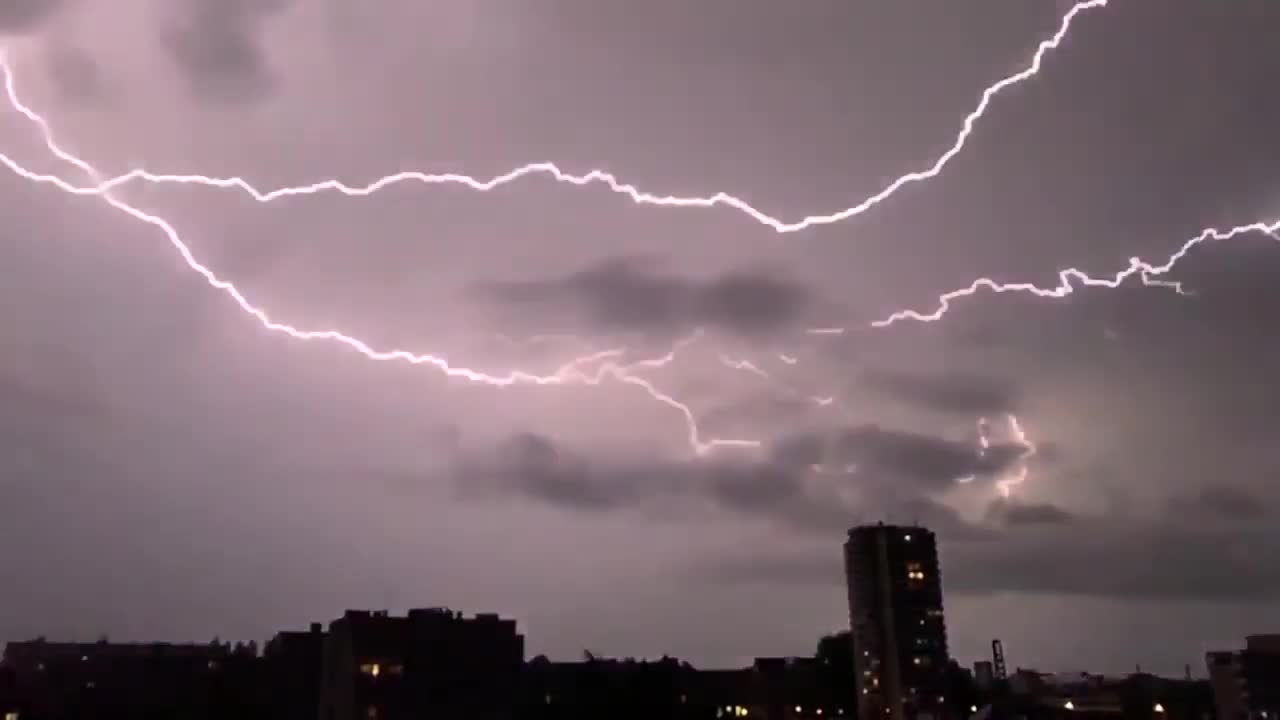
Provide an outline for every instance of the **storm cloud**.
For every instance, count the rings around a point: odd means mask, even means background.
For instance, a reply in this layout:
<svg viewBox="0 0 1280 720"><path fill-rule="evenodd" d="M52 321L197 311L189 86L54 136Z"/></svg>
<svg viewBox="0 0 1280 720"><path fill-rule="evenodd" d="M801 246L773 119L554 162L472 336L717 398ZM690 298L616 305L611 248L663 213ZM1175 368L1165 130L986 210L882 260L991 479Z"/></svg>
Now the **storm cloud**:
<svg viewBox="0 0 1280 720"><path fill-rule="evenodd" d="M576 315L592 330L606 332L686 333L698 328L711 328L748 335L795 327L812 300L810 291L794 282L759 271L736 271L708 279L694 279L668 271L652 258L615 258L552 280L493 284L487 288L496 298L531 315Z"/></svg>
<svg viewBox="0 0 1280 720"><path fill-rule="evenodd" d="M467 174L483 181L537 161L576 175L602 170L642 193L720 198L713 206L651 207L596 182L580 187L535 174L481 192L459 184L400 183L356 199L329 191L259 204L237 189L128 183L117 194L170 221L190 251L97 199L0 172L6 210L0 289L0 567L23 595L0 608L0 638L256 639L355 607L451 606L517 616L535 653L671 654L714 667L757 655L810 652L816 637L847 622L839 556L849 524L918 521L939 531L952 653L966 663L1003 636L1025 666L1169 672L1274 621L1278 448L1280 243L1258 232L1205 243L1181 256L1167 287L1083 287L1063 298L983 290L953 299L939 321L867 326L899 309L934 310L941 294L982 279L1053 286L1067 267L1108 278L1137 256L1158 264L1203 229L1275 218L1277 210L1276 4L1133 0L1083 12L1034 77L993 97L946 168L854 217L782 235L737 209L742 202L785 223L841 211L938 159L989 84L1022 68L1061 21L1060 4L997 0L982 4L651 0L632 4L489 0L46 2L0 2L16 88L63 144L112 174L134 169L240 177L262 190L335 178L359 186L399 170ZM1 112L0 150L26 168L85 183L19 112ZM759 441L698 455L689 436ZM263 315L249 315L225 293L231 285ZM985 416L991 447L980 453L977 424ZM706 330L667 361L673 341ZM210 286L190 257L223 281Z"/></svg>

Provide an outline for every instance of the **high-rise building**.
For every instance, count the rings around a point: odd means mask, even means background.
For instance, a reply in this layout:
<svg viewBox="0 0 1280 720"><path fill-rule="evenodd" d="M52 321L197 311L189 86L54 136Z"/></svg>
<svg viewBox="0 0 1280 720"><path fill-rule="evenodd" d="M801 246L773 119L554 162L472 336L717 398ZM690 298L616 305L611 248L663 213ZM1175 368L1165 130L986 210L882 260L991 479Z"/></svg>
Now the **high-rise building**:
<svg viewBox="0 0 1280 720"><path fill-rule="evenodd" d="M1206 656L1207 667L1217 706L1217 717L1223 720L1252 720L1256 718L1280 718L1280 634L1250 636L1246 638L1246 648L1242 651L1209 652Z"/></svg>
<svg viewBox="0 0 1280 720"><path fill-rule="evenodd" d="M851 528L844 550L857 692L860 719L883 718L890 720L922 720L945 717L948 653L935 534L921 527L879 525Z"/></svg>

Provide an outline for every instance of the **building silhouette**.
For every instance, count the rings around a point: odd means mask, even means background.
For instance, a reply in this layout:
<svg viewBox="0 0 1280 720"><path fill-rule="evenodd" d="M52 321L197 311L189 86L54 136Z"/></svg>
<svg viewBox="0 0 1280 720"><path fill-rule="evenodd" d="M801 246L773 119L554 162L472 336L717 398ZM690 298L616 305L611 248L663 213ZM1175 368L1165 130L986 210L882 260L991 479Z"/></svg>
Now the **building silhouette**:
<svg viewBox="0 0 1280 720"><path fill-rule="evenodd" d="M935 534L923 528L877 524L853 528L849 532L844 551L859 717L898 720L940 718L946 716L949 659Z"/></svg>
<svg viewBox="0 0 1280 720"><path fill-rule="evenodd" d="M319 704L321 720L393 720L428 717L461 718L468 720L508 720L514 713L524 659L524 637L516 632L516 622L485 613L468 618L449 609L414 609L405 616L391 616L385 611L349 611L329 625L322 652Z"/></svg>
<svg viewBox="0 0 1280 720"><path fill-rule="evenodd" d="M22 690L5 692L16 697L3 701L5 720L15 717L19 720L78 718L101 720L180 717L194 720L233 717L253 720L261 698L255 645L213 642L208 644L112 643L105 640L89 643L50 642L40 638L29 641L7 643L2 664L8 683Z"/></svg>
<svg viewBox="0 0 1280 720"><path fill-rule="evenodd" d="M1258 718L1280 718L1280 634L1247 636L1245 649L1240 651L1207 652L1206 663L1217 706L1217 717L1221 720L1254 720Z"/></svg>
<svg viewBox="0 0 1280 720"><path fill-rule="evenodd" d="M266 704L269 716L274 720L316 720L318 715L325 634L322 623L312 623L307 631L297 632L289 631L279 632L265 645L261 663L261 673L269 690L266 694Z"/></svg>

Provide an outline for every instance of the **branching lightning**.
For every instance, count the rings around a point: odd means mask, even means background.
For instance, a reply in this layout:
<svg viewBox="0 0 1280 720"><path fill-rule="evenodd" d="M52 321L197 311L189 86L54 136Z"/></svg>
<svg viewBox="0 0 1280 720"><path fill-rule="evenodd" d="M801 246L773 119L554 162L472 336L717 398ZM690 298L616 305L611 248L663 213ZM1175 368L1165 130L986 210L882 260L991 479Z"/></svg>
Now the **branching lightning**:
<svg viewBox="0 0 1280 720"><path fill-rule="evenodd" d="M65 192L76 194L104 193L129 182L144 181L149 183L194 185L241 190L263 204L287 197L331 191L350 196L367 196L393 185L410 182L432 185L459 185L476 191L487 192L529 176L545 175L557 182L578 186L602 184L614 193L628 197L634 204L686 208L728 207L779 233L794 233L813 227L834 224L862 215L907 186L936 178L964 148L979 121L999 94L1037 75L1049 53L1057 49L1068 35L1076 18L1084 12L1106 7L1110 0L1084 0L1072 6L1061 19L1056 32L1039 44L1029 63L1022 69L997 81L982 92L975 108L966 116L952 144L927 167L901 175L875 193L847 208L827 214L811 215L795 221L785 221L761 211L739 197L723 192L707 196L682 196L653 194L620 180L612 173L597 169L581 174L571 174L552 162L531 163L485 180L459 173L430 173L407 171L388 175L362 186L352 186L339 179L328 179L309 184L262 191L242 177L212 177L203 175L155 173L141 168L107 179L96 174L91 176L94 187L73 186L54 177L28 172L21 173L29 180L56 184ZM12 171L19 171L12 163L6 162Z"/></svg>
<svg viewBox="0 0 1280 720"><path fill-rule="evenodd" d="M987 277L974 280L969 286L940 295L937 306L931 311L899 310L885 318L872 323L872 327L883 328L902 321L934 322L942 318L951 308L953 301L975 295L984 290L995 293L1024 293L1043 298L1059 299L1070 295L1079 287L1099 287L1115 289L1136 276L1145 286L1169 288L1182 295L1191 295L1178 281L1162 280L1158 278L1167 274L1197 246L1211 240L1227 240L1246 233L1257 232L1275 237L1280 230L1280 221L1264 222L1259 221L1225 229L1207 228L1188 240L1161 264L1155 265L1136 257L1130 259L1128 267L1109 277L1094 277L1074 267L1059 271L1059 285L1043 288L1032 283L1001 283Z"/></svg>
<svg viewBox="0 0 1280 720"><path fill-rule="evenodd" d="M88 162L60 146L46 120L21 100L15 88L14 75L7 59L0 54L0 69L3 73L8 100L17 111L39 128L45 147L57 158L83 172L91 181L106 189L95 193L114 209L161 231L189 268L198 274L213 288L220 291L267 330L300 340L338 343L375 361L395 361L430 366L447 376L496 387L524 384L536 385L599 384L607 378L642 388L654 399L679 411L684 416L690 447L700 456L722 447L760 447L760 441L745 439L701 439L694 412L687 406L632 372L638 369L663 367L673 362L679 349L701 337L701 332L683 340L665 355L624 365L618 364L617 359L625 353L625 349L606 350L574 359L552 374L540 375L516 369L505 374L491 374L465 367L451 365L444 357L400 349L376 349L359 339L336 330L306 330L271 318L266 311L252 304L234 284L222 278L198 260L178 232L167 220L120 200L102 180L101 173ZM0 163L27 180L51 184L67 193L86 194L60 178L32 172L7 155L0 153ZM599 363L593 373L584 372L583 366Z"/></svg>
<svg viewBox="0 0 1280 720"><path fill-rule="evenodd" d="M998 492L1005 499L1011 497L1013 489L1023 484L1026 480L1029 473L1029 461L1038 451L1036 444L1030 440L1015 414L1009 413L1006 417L1014 442L1024 449L1017 459L1017 468L999 478L995 484ZM984 459L991 446L990 433L990 422L984 417L977 420L978 458ZM956 480L961 484L970 484L976 479L976 475L968 475Z"/></svg>
<svg viewBox="0 0 1280 720"><path fill-rule="evenodd" d="M516 369L500 375L451 364L442 356L399 349L377 349L357 337L332 329L304 329L273 318L263 309L253 304L237 287L200 262L169 221L119 199L113 191L131 182L190 185L242 191L261 203L326 192L365 197L395 184L414 182L429 185L456 185L484 193L531 176L546 176L558 183L580 186L601 185L639 205L681 208L731 208L782 235L845 221L864 214L908 186L936 178L963 149L997 95L1039 73L1046 57L1063 43L1080 14L1107 6L1110 0L1085 0L1075 3L1062 17L1055 33L1039 43L1028 65L984 89L975 108L965 117L951 145L925 167L899 176L879 191L842 210L788 221L769 215L740 198L724 192L703 196L660 195L644 191L599 168L574 175L549 162L532 163L486 179L455 173L399 172L363 185L349 185L338 178L264 191L243 178L157 173L139 168L108 178L88 162L58 144L46 119L23 102L15 89L15 77L7 58L0 54L6 93L12 107L38 128L48 152L84 173L91 185L77 185L56 175L34 172L2 152L0 163L29 182L51 185L66 194L99 197L116 210L161 231L186 265L266 329L298 340L336 343L371 360L430 366L447 377L499 388L520 385L549 386L600 384L607 379L641 388L653 399L682 413L690 447L701 456L723 447L758 448L762 442L752 439L702 438L693 409L634 373L670 365L684 346L699 339L701 332L679 342L663 356L625 363L627 348L613 348L574 358L549 375ZM1131 257L1128 267L1110 276L1094 277L1074 267L1059 271L1057 286L1041 287L1031 283L1003 283L985 276L962 288L940 295L933 310L900 310L870 324L876 329L904 321L933 322L941 319L956 301L982 292L1031 294L1038 297L1060 299L1083 287L1115 288L1135 278L1145 285L1188 294L1179 282L1163 279L1195 247L1210 240L1226 240L1247 232L1262 232L1280 240L1280 221L1257 222L1225 229L1207 228L1186 242L1161 265ZM1026 448L1015 474L996 483L1005 498L1027 478L1027 461L1037 452L1015 416L1008 415L1011 434ZM720 357L724 366L770 378L769 373L749 361ZM806 335L841 336L849 329L835 326L806 328ZM990 447L986 419L979 422L980 456ZM780 352L776 357L786 365L796 365L796 357ZM810 397L821 406L834 404L834 397Z"/></svg>

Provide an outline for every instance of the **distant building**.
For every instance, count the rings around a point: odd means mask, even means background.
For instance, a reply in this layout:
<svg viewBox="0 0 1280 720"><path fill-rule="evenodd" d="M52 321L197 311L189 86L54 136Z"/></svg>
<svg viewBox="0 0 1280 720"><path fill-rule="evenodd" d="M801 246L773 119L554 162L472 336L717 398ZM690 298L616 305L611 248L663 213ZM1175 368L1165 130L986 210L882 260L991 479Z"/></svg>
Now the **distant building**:
<svg viewBox="0 0 1280 720"><path fill-rule="evenodd" d="M1254 720L1260 718L1280 718L1280 634L1250 636L1246 638L1246 648L1242 651L1229 651L1211 652L1206 655L1206 662L1217 710L1219 720Z"/></svg>
<svg viewBox="0 0 1280 720"><path fill-rule="evenodd" d="M321 623L313 623L307 632L280 632L265 645L262 661L265 681L270 689L266 702L273 720L317 720L325 635Z"/></svg>
<svg viewBox="0 0 1280 720"><path fill-rule="evenodd" d="M990 661L974 661L973 676L976 687L982 690L990 690L994 683L994 676L993 663Z"/></svg>
<svg viewBox="0 0 1280 720"><path fill-rule="evenodd" d="M92 643L51 642L41 639L6 644L2 662L25 713L17 712L19 718L70 718L81 717L110 718L171 717L208 718L234 716L252 719L261 694L255 646L214 642L209 644L124 643L97 642Z"/></svg>
<svg viewBox="0 0 1280 720"><path fill-rule="evenodd" d="M945 716L949 656L943 611L941 582L935 534L921 527L876 525L851 528L844 548L859 717L898 720L940 718Z"/></svg>
<svg viewBox="0 0 1280 720"><path fill-rule="evenodd" d="M469 720L506 720L513 715L524 657L524 638L517 633L515 621L484 614L468 618L447 609L410 610L405 617L390 616L385 612L347 611L343 617L331 623L324 641L320 696L320 720L378 720L427 717L462 718Z"/></svg>

